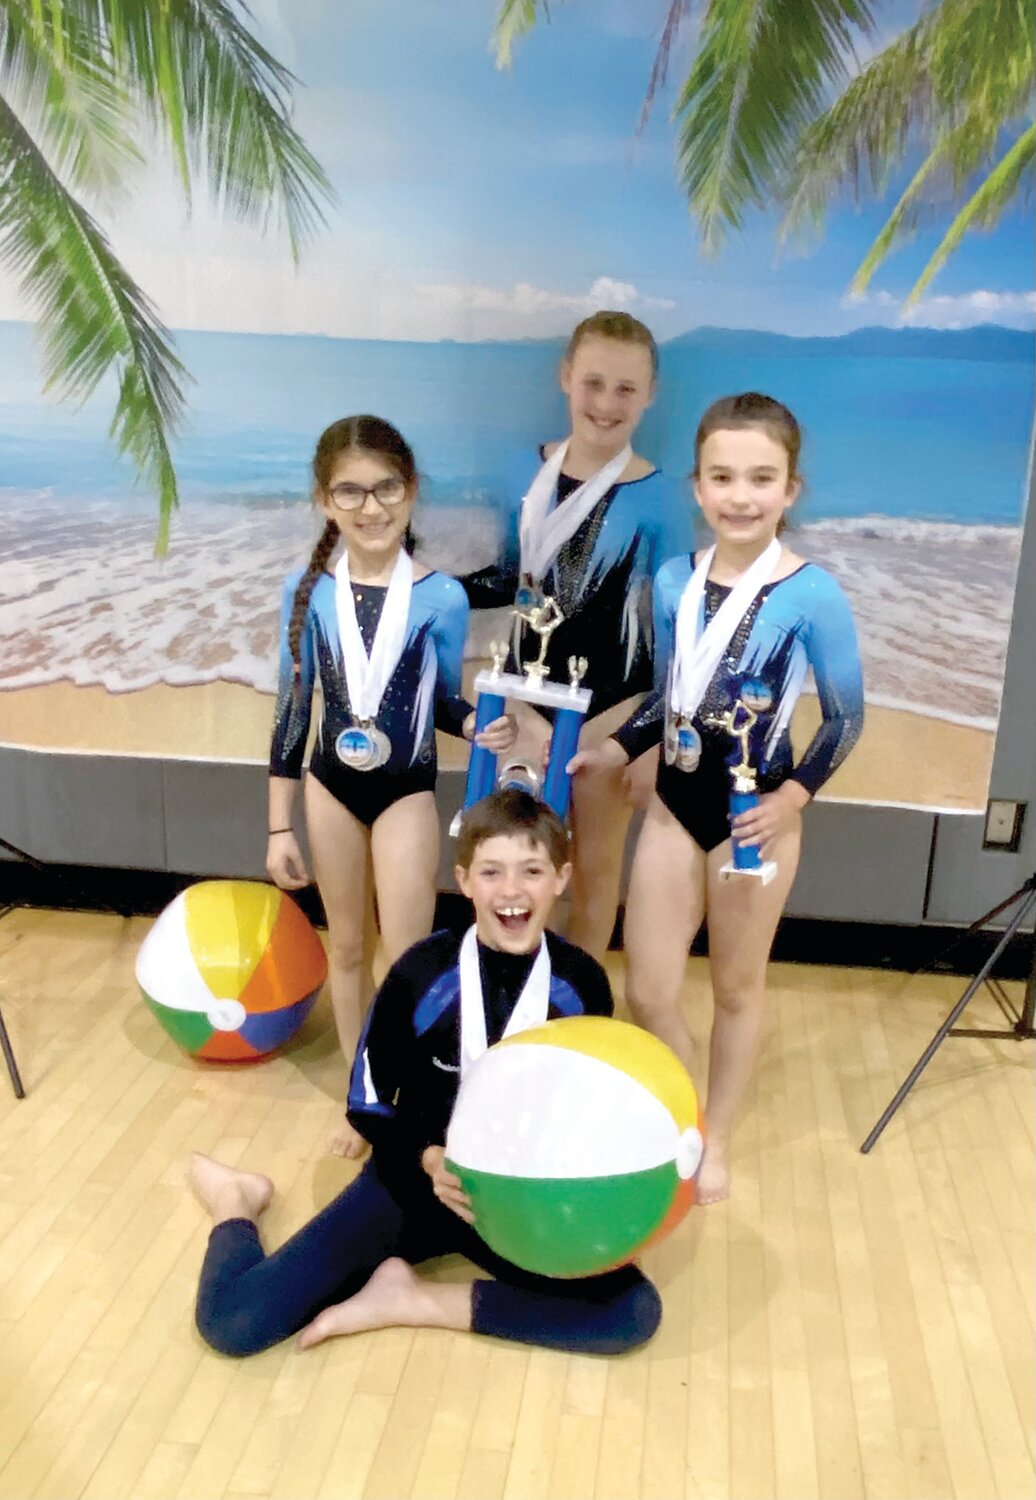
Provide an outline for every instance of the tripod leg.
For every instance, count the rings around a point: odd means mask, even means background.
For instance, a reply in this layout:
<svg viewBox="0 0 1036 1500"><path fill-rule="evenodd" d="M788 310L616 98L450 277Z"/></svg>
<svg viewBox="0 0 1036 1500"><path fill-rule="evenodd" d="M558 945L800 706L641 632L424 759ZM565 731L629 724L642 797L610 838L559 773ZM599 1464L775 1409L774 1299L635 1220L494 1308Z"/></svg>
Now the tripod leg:
<svg viewBox="0 0 1036 1500"><path fill-rule="evenodd" d="M16 1098L25 1099L25 1093L19 1073L13 1051L3 1018L0 1012L0 1050L2 1050Z"/></svg>
<svg viewBox="0 0 1036 1500"><path fill-rule="evenodd" d="M1036 902L1036 889L1029 887L1024 900L1006 928L995 948L937 1031L907 1078L901 1086L860 1148L862 1154L868 1154L934 1054L970 1001L992 971L997 961Z"/></svg>

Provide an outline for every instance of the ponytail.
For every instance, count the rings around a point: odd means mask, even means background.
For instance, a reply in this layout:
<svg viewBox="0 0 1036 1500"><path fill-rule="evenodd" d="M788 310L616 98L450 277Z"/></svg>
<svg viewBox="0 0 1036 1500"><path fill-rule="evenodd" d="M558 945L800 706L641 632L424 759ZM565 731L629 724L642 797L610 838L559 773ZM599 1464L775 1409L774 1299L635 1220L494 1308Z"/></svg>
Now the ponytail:
<svg viewBox="0 0 1036 1500"><path fill-rule="evenodd" d="M294 669L294 690L297 698L301 671L301 639L303 626L313 588L317 580L325 570L328 561L339 539L340 533L337 522L329 518L314 548L306 571L301 578L296 590L288 626L288 642Z"/></svg>

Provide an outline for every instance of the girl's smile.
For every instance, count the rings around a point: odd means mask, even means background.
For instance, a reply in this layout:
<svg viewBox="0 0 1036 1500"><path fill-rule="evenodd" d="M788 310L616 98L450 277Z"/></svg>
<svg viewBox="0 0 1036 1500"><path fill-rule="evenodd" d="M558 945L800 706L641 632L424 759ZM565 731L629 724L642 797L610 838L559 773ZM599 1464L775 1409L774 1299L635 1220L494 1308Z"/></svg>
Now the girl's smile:
<svg viewBox="0 0 1036 1500"><path fill-rule="evenodd" d="M405 535L411 516L416 493L416 486L399 486L400 475L386 458L352 447L340 453L332 464L327 487L320 495L320 502L325 515L336 522L350 555L357 554L357 560L376 569L392 560ZM357 487L367 492L358 506L355 494L348 497L353 503L346 506L336 502L336 494L349 493L341 487ZM383 499L371 492L378 486L382 487Z"/></svg>
<svg viewBox="0 0 1036 1500"><path fill-rule="evenodd" d="M717 430L702 442L695 485L696 498L719 546L727 542L740 548L754 545L765 547L776 534L780 520L799 494L800 480L789 476L787 449L760 426Z"/></svg>

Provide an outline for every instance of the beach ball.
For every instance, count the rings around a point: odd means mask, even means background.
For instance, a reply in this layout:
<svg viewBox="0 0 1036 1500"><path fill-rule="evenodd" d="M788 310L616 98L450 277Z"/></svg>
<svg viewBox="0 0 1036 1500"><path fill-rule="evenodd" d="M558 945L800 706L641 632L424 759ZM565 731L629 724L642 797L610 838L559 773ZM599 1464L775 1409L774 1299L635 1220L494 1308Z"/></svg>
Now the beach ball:
<svg viewBox="0 0 1036 1500"><path fill-rule="evenodd" d="M679 1222L694 1201L695 1177L703 1154L703 1118L691 1079L670 1049L652 1035L628 1023L603 1017L573 1017L554 1020L503 1039L484 1054L464 1074L447 1134L446 1161L471 1198L477 1232L501 1256L524 1269L563 1278L594 1274L627 1262Z"/></svg>
<svg viewBox="0 0 1036 1500"><path fill-rule="evenodd" d="M195 1058L224 1062L252 1061L278 1048L292 1036L310 1011L327 973L327 958L316 932L295 902L276 887L251 881L219 880L198 883L181 893L161 913L142 944L136 962L136 977L146 1004L172 1038Z"/></svg>

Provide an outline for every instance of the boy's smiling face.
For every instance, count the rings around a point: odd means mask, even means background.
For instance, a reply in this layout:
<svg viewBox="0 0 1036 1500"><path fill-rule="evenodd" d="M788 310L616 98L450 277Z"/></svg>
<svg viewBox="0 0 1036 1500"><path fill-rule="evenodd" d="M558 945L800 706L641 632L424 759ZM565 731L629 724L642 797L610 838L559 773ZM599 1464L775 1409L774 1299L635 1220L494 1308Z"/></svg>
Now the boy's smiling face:
<svg viewBox="0 0 1036 1500"><path fill-rule="evenodd" d="M570 864L555 867L545 846L524 834L498 835L484 840L475 848L469 869L457 865L455 873L460 889L474 903L477 935L486 946L508 953L530 952L538 947L555 900L567 886L571 870Z"/></svg>

